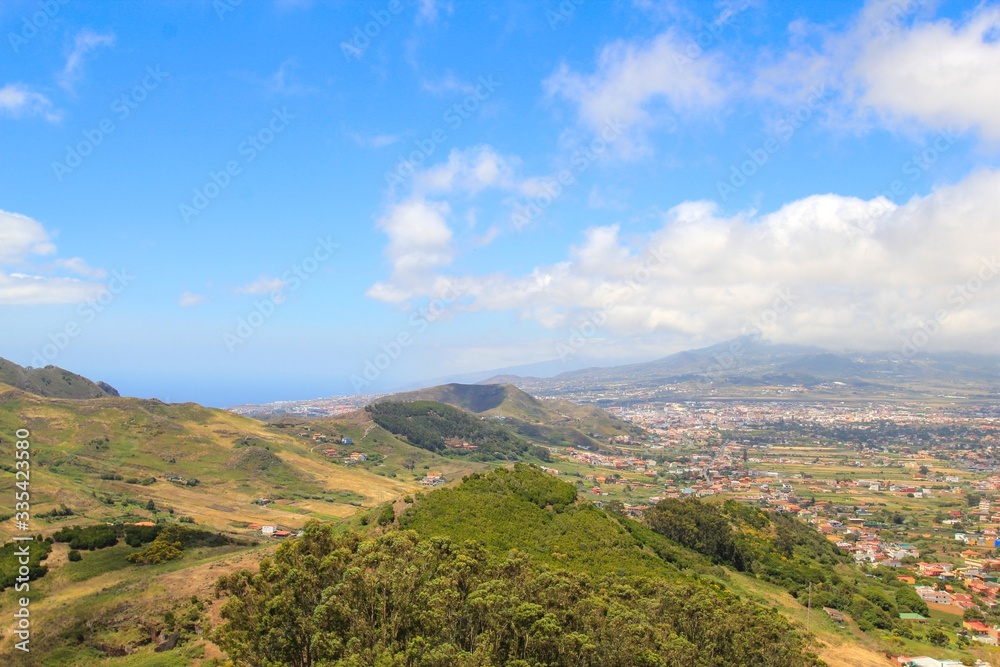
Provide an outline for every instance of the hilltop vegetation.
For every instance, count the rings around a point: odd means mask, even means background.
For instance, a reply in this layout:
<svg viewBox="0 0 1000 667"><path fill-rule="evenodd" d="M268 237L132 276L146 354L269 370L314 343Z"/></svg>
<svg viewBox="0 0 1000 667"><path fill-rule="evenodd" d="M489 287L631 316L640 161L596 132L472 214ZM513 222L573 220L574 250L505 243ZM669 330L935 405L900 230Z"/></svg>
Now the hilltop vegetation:
<svg viewBox="0 0 1000 667"><path fill-rule="evenodd" d="M501 424L473 416L459 409L440 403L428 401L407 402L383 401L369 405L365 409L377 425L396 435L404 437L415 446L438 453L447 451L448 445L454 443L454 452L480 461L497 460L518 460L528 455L545 460L549 458L547 450L532 445L515 435ZM462 445L468 445L476 449L462 449Z"/></svg>
<svg viewBox="0 0 1000 667"><path fill-rule="evenodd" d="M25 368L0 357L0 383L41 396L60 398L80 399L119 396L118 392L111 386L103 382L95 382L76 374L51 365L43 368Z"/></svg>
<svg viewBox="0 0 1000 667"><path fill-rule="evenodd" d="M442 403L483 416L500 420L515 433L532 443L545 446L599 448L612 436L642 436L642 430L615 417L602 409L592 406L582 406L560 400L541 400L509 384L447 384L409 392L395 394L381 400L406 403L428 401Z"/></svg>
<svg viewBox="0 0 1000 667"><path fill-rule="evenodd" d="M457 488L432 492L401 519L406 530L390 529L382 534L337 533L331 526L308 524L304 538L283 544L273 559L264 560L257 575L243 570L221 579L218 591L230 595L217 638L237 665L396 665L403 666L608 667L644 665L745 666L802 666L823 664L807 650L805 638L774 610L739 599L716 584L684 574L661 559L614 515L577 502L574 488L526 465L473 476Z"/></svg>
<svg viewBox="0 0 1000 667"><path fill-rule="evenodd" d="M632 522L601 510L589 503L578 502L576 488L536 468L524 465L515 465L514 470L498 469L486 474L472 474L458 487L436 491L406 510L399 518L400 526L429 538L443 537L458 543L474 539L497 554L516 548L542 563L598 575L604 572L647 575L674 576L679 572L674 563L688 566L707 565L709 561L694 557Z"/></svg>

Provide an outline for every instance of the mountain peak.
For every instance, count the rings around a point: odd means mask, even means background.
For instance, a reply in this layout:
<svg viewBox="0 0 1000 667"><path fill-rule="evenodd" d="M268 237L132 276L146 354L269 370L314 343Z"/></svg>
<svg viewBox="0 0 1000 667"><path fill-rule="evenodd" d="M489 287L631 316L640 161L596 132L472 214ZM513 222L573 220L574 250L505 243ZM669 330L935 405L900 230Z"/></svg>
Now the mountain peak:
<svg viewBox="0 0 1000 667"><path fill-rule="evenodd" d="M52 365L41 368L23 367L0 357L0 383L40 396L52 398L87 399L120 396L119 392L112 386L104 382L94 382L82 376Z"/></svg>

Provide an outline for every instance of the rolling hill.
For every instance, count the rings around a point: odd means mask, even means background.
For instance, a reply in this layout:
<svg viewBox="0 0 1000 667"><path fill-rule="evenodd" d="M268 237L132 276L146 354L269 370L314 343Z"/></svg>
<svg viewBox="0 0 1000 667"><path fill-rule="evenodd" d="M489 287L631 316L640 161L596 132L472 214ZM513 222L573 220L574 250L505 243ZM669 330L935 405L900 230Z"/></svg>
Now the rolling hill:
<svg viewBox="0 0 1000 667"><path fill-rule="evenodd" d="M106 521L129 517L154 518L144 507L151 499L155 505L219 529L231 529L245 523L274 523L298 528L309 517L331 519L349 515L362 505L376 503L412 488L412 484L390 479L359 467L347 467L316 452L316 443L309 434L290 433L262 422L193 404L166 404L159 401L106 396L92 399L46 398L0 384L0 452L4 462L0 493L13 494L13 433L23 427L32 433L32 508L38 531L45 533L65 523L67 518L51 514L64 507L72 511L74 520ZM0 524L0 537L9 537L11 528L8 522ZM266 505L253 504L261 497L273 501Z"/></svg>
<svg viewBox="0 0 1000 667"><path fill-rule="evenodd" d="M390 395L379 400L398 402L433 401L463 409L482 416L497 419L534 444L549 446L579 446L597 448L607 444L608 439L620 436L641 437L642 430L615 417L599 407L579 405L560 399L539 399L511 384L447 384L414 391Z"/></svg>
<svg viewBox="0 0 1000 667"><path fill-rule="evenodd" d="M80 399L119 396L119 392L105 382L94 382L82 376L51 365L43 368L25 368L0 357L0 383L44 397Z"/></svg>

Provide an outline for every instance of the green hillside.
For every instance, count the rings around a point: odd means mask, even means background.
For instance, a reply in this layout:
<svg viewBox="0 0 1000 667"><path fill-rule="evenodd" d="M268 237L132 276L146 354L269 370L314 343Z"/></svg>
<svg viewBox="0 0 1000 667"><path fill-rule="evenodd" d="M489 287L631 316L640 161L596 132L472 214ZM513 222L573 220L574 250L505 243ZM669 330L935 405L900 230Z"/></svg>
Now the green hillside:
<svg viewBox="0 0 1000 667"><path fill-rule="evenodd" d="M103 382L94 382L81 376L51 365L43 368L25 368L0 357L0 384L6 385L41 396L58 398L86 399L120 395L114 388Z"/></svg>
<svg viewBox="0 0 1000 667"><path fill-rule="evenodd" d="M687 665L712 667L821 665L802 633L771 608L737 598L715 582L681 571L658 556L652 542L668 548L664 541L635 536L618 517L577 501L575 489L531 467L521 465L470 476L460 487L432 492L401 517L402 527L366 534L338 533L329 526L310 524L304 538L282 545L274 558L263 562L259 573L235 572L220 580L219 591L230 596L223 610L218 639L238 665L290 664L532 667L606 667Z"/></svg>
<svg viewBox="0 0 1000 667"><path fill-rule="evenodd" d="M407 402L432 401L449 405L486 417L498 419L522 437L537 445L563 447L568 446L594 448L606 446L608 439L621 436L636 438L642 437L641 429L614 417L603 409L592 406L579 406L567 401L538 399L510 384L484 384L480 385L448 384L389 396L380 400L388 402Z"/></svg>
<svg viewBox="0 0 1000 667"><path fill-rule="evenodd" d="M271 524L295 531L311 519L336 521L419 488L414 479L392 479L374 464L347 465L322 453L311 432L278 427L223 411L198 406L107 396L89 399L48 398L0 384L0 526L0 599L0 660L0 664L33 665L117 665L126 652L138 650L149 658L136 658L127 665L186 665L205 651L217 650L206 637L164 655L152 653L151 635L178 630L192 634L211 623L214 580L229 567L254 564L274 547L252 524ZM30 532L47 540L31 543L31 617L35 626L30 657L13 650L11 625L19 594L9 587L13 555L15 471L14 435L20 428L30 431ZM425 452L395 441L397 451ZM130 524L152 522L149 528Z"/></svg>
<svg viewBox="0 0 1000 667"><path fill-rule="evenodd" d="M601 510L587 502L578 502L576 488L534 467L518 464L513 471L498 469L486 474L473 474L458 487L436 491L406 510L399 518L400 525L428 538L445 537L456 542L477 540L499 554L513 548L524 551L540 562L597 575L609 572L666 576L676 576L679 567L709 566L710 561L678 548L632 521Z"/></svg>
<svg viewBox="0 0 1000 667"><path fill-rule="evenodd" d="M346 466L317 452L313 439L224 411L188 404L165 404L159 401L111 397L81 400L47 398L8 388L0 388L0 497L14 498L13 435L19 428L30 430L32 471L31 482L32 517L35 530L46 535L70 521L154 520L182 516L222 529L232 529L248 523L273 523L298 528L309 518L333 519L353 514L361 504L373 504L415 488L415 483L395 480L358 467ZM8 538L12 527L8 521L0 524L0 538ZM261 497L273 501L266 505L253 504ZM151 500L156 510L146 509Z"/></svg>
<svg viewBox="0 0 1000 667"><path fill-rule="evenodd" d="M497 421L475 416L454 407L433 401L419 401L407 402L381 401L367 406L365 410L379 426L420 448L439 453L447 452L479 461L502 460L518 460L529 456L549 460L549 451L531 444Z"/></svg>

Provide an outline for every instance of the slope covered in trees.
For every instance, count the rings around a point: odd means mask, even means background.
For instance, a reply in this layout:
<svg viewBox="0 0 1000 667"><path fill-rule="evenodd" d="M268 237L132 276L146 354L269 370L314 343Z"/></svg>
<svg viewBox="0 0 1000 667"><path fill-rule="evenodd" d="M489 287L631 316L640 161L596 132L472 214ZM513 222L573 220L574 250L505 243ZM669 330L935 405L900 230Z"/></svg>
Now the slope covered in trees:
<svg viewBox="0 0 1000 667"><path fill-rule="evenodd" d="M371 665L427 667L616 667L686 665L697 667L800 667L822 664L805 650L803 639L773 610L740 600L714 587L689 581L611 575L595 578L539 565L523 552L493 553L473 541L460 544L441 538L423 538L411 531L394 531L369 539L355 533L337 535L332 527L312 523L302 539L281 545L274 559L264 561L258 574L242 571L221 579L218 591L232 596L223 609L218 640L237 664L258 667L273 665L350 667Z"/></svg>
<svg viewBox="0 0 1000 667"><path fill-rule="evenodd" d="M431 492L402 515L396 529L388 512L385 531L375 528L371 534L339 533L329 525L309 524L303 538L281 544L274 558L263 561L259 574L241 570L220 580L218 592L229 595L217 639L238 666L292 665L444 667L592 667L690 665L707 667L820 665L795 627L773 610L738 598L716 583L677 567L680 562L701 570L711 563L639 524L577 500L575 488L531 466L471 475L460 487Z"/></svg>
<svg viewBox="0 0 1000 667"><path fill-rule="evenodd" d="M848 613L866 633L875 630L893 631L898 637L913 638L912 628L898 617L901 612L929 613L927 604L910 588L898 579L898 572L882 567L866 576L853 567L842 567L852 562L821 534L791 516L767 513L747 504L731 501L718 505L691 498L682 500L664 499L646 513L645 521L651 529L670 540L707 556L715 562L781 586L805 604L812 583L811 603L813 607L829 607Z"/></svg>
<svg viewBox="0 0 1000 667"><path fill-rule="evenodd" d="M447 452L449 440L457 444L467 443L477 449L453 449L475 460L518 460L529 455L546 461L549 457L547 450L530 444L496 421L475 416L452 406L430 401L399 402L391 401L381 401L369 405L365 409L379 426L396 435L405 437L411 444L433 452Z"/></svg>

